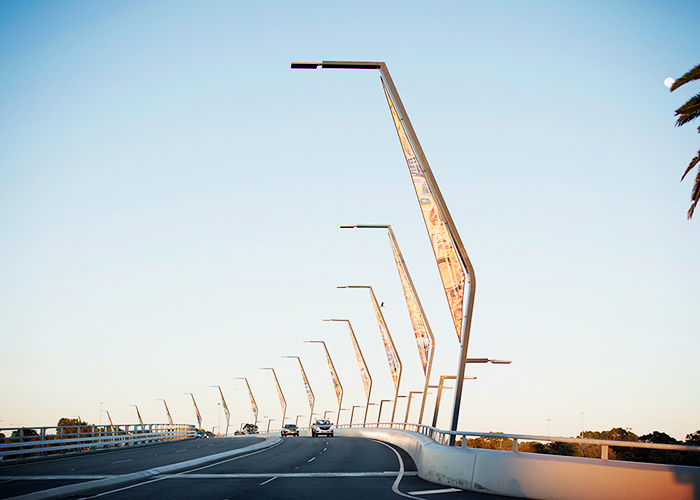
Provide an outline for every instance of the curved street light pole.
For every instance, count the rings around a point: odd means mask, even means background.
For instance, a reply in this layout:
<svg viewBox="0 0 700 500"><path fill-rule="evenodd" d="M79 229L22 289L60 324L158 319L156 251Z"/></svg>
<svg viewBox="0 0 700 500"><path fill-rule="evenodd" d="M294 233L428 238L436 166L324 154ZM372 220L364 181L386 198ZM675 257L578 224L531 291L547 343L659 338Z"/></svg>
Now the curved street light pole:
<svg viewBox="0 0 700 500"><path fill-rule="evenodd" d="M476 283L474 270L427 160L385 63L377 62L325 61L319 63L292 63L292 69L314 69L318 68L353 69L370 69L379 70L380 76L396 128L414 185L418 189L415 179L420 178L432 195L435 206L445 225L444 229L456 254L459 266L464 274L464 283L466 290L462 290L461 304L458 309L451 306L454 321L456 312L461 308L461 325L455 324L460 343L459 365L457 370L452 419L450 429L456 432L458 423L468 346L473 312ZM437 241L430 241L437 261L438 257ZM423 215L427 228L429 215L424 210ZM441 277L447 294L447 284L441 271ZM450 436L450 445L455 445L455 435Z"/></svg>
<svg viewBox="0 0 700 500"><path fill-rule="evenodd" d="M272 371L275 380L279 398L283 413L282 417L281 425L284 426L284 423L287 418L286 415L286 410L287 404L277 377L274 368L259 368L262 370L268 370Z"/></svg>
<svg viewBox="0 0 700 500"><path fill-rule="evenodd" d="M423 330L427 335L430 343L428 347L427 363L423 365L425 378L425 381L418 423L422 425L422 422L432 367L435 347L435 340L431 329L409 272L404 260L393 231L390 225L364 225L340 226L344 229L387 229L405 297L419 350L419 354L423 360L423 352L424 347L421 343L421 339L425 338L423 334Z"/></svg>
<svg viewBox="0 0 700 500"><path fill-rule="evenodd" d="M338 402L338 414L342 405L343 393L343 389L331 358L327 347L325 341L304 341L304 343L319 343L323 345L325 352L332 380L336 394Z"/></svg>
<svg viewBox="0 0 700 500"><path fill-rule="evenodd" d="M281 356L284 358L295 358L298 360L307 395L310 407L310 412L309 427L311 427L311 422L313 418L313 411L315 402L315 398L309 382L308 381L303 365L299 356Z"/></svg>
<svg viewBox="0 0 700 500"><path fill-rule="evenodd" d="M249 396L251 403L251 407L254 417L254 427L257 427L259 409L257 405L248 381L246 377L233 377L233 379L241 380L239 379L245 380Z"/></svg>
<svg viewBox="0 0 700 500"><path fill-rule="evenodd" d="M173 425L173 420L169 411L166 400L161 398L155 400L158 400L163 401L165 406L166 414L170 425Z"/></svg>
<svg viewBox="0 0 700 500"><path fill-rule="evenodd" d="M351 285L349 286L339 286L338 289L368 289L370 294L384 344L387 357L392 373L392 378L394 378L393 372L395 369L397 374L394 380L395 386L395 400L393 409L391 422L394 422L396 406L399 396L399 390L401 381L402 369L402 364L389 330L378 302L371 286L365 285ZM392 356L397 359L392 360Z"/></svg>
<svg viewBox="0 0 700 500"><path fill-rule="evenodd" d="M325 319L322 321L335 322L346 322L349 330L359 369L366 395L367 401L367 407L368 409L372 387L372 379L363 355L353 329L349 320L345 319ZM339 407L338 416L338 425L340 422L340 414L341 410ZM365 410L364 423L367 421L367 410Z"/></svg>
<svg viewBox="0 0 700 500"><path fill-rule="evenodd" d="M196 402L193 394L191 393L181 393L183 394L187 394L191 395L194 407L196 413L196 417L198 422L198 428L202 430L202 421L200 413L196 404Z"/></svg>
<svg viewBox="0 0 700 500"><path fill-rule="evenodd" d="M230 417L230 413L226 404L224 396L221 387L218 385L211 385L208 387L213 387L218 388L221 398L225 416L226 420L226 431L225 436L229 435L228 434ZM219 425L219 434L221 429Z"/></svg>

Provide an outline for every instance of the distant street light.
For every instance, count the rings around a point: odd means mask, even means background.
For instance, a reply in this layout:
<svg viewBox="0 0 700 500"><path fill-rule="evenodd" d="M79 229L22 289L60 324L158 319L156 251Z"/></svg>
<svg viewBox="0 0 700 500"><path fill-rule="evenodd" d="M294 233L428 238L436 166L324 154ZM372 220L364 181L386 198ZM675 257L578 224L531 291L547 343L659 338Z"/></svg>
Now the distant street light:
<svg viewBox="0 0 700 500"><path fill-rule="evenodd" d="M335 413L335 411L333 410L328 410L324 412L324 414L323 418L325 419L329 418L327 417L328 413Z"/></svg>
<svg viewBox="0 0 700 500"><path fill-rule="evenodd" d="M348 326L359 369L367 400L367 407L364 418L364 423L367 423L367 414L372 387L372 379L353 329L349 320L345 319L325 319L322 321L333 322L346 322ZM338 415L338 425L340 422L340 409Z"/></svg>
<svg viewBox="0 0 700 500"><path fill-rule="evenodd" d="M246 377L233 377L233 379L240 379L245 380L248 392L252 410L254 418L253 426L257 426L258 418L258 412L259 410L254 397L248 381Z"/></svg>
<svg viewBox="0 0 700 500"><path fill-rule="evenodd" d="M380 406L378 415L377 417L378 423L381 423L381 417L382 407L385 402L390 402L393 400L381 400L380 402Z"/></svg>
<svg viewBox="0 0 700 500"><path fill-rule="evenodd" d="M267 427L267 431L265 432L269 433L270 426L270 422L274 420L275 421L278 419L271 418L268 420Z"/></svg>
<svg viewBox="0 0 700 500"><path fill-rule="evenodd" d="M99 424L101 427L101 420L102 408L103 402L100 402L100 407L99 420Z"/></svg>
<svg viewBox="0 0 700 500"><path fill-rule="evenodd" d="M219 389L219 390L226 419L226 431L225 436L229 435L228 434L230 417L230 413L226 404L224 396L221 387L217 385L211 385L208 387L214 387ZM219 431L220 433L221 428L219 424ZM220 415L219 417L219 422L220 424Z"/></svg>
<svg viewBox="0 0 700 500"><path fill-rule="evenodd" d="M350 423L351 426L353 422L353 420L355 408L360 408L365 407L362 405L357 405L352 407Z"/></svg>
<svg viewBox="0 0 700 500"><path fill-rule="evenodd" d="M170 425L173 425L173 420L169 411L166 400L164 399L155 399L158 400L163 401L165 406L166 414L169 421Z"/></svg>
<svg viewBox="0 0 700 500"><path fill-rule="evenodd" d="M348 286L339 286L338 289L368 289L370 294L385 348L387 358L395 387L395 400L391 422L394 422L395 413L402 373L402 364L389 330L378 302L371 286L365 285L352 285Z"/></svg>
<svg viewBox="0 0 700 500"><path fill-rule="evenodd" d="M409 414L411 402L412 398L414 394L421 394L424 392L422 391L410 391L408 395L408 399L406 413L404 421L406 423L408 423Z"/></svg>
<svg viewBox="0 0 700 500"><path fill-rule="evenodd" d="M283 411L282 418L282 426L284 425L284 421L287 419L286 414L286 410L287 404L277 377L274 368L259 368L262 370L268 370L272 371L275 381L281 406Z"/></svg>
<svg viewBox="0 0 700 500"><path fill-rule="evenodd" d="M433 418L432 427L436 427L437 423L439 408L443 386L445 380L454 380L457 378L454 376L440 376L439 386L430 386L430 388L438 388L435 405L434 413ZM465 380L475 380L477 377L464 377Z"/></svg>
<svg viewBox="0 0 700 500"><path fill-rule="evenodd" d="M293 358L297 359L299 364L309 403L310 407L310 414L309 427L311 427L311 421L313 417L313 411L315 402L315 398L312 390L307 378L303 365L299 356L281 356L284 358Z"/></svg>
<svg viewBox="0 0 700 500"><path fill-rule="evenodd" d="M142 419L137 405L128 405L136 408L137 416L142 429L143 431L144 426L143 421Z"/></svg>
<svg viewBox="0 0 700 500"><path fill-rule="evenodd" d="M198 424L198 429L202 429L202 421L200 413L196 404L196 402L193 394L191 393L181 393L183 394L187 394L191 395L195 411Z"/></svg>
<svg viewBox="0 0 700 500"><path fill-rule="evenodd" d="M325 341L304 341L304 343L319 343L323 345L325 352L331 376L332 381L336 395L338 403L339 412L342 405L343 393L343 389L326 345Z"/></svg>
<svg viewBox="0 0 700 500"><path fill-rule="evenodd" d="M548 428L547 436L549 437L550 435L550 425L551 419L548 418L546 419Z"/></svg>
<svg viewBox="0 0 700 500"><path fill-rule="evenodd" d="M304 417L306 415L297 415L296 417L295 424L298 428L299 423L298 421L300 417Z"/></svg>

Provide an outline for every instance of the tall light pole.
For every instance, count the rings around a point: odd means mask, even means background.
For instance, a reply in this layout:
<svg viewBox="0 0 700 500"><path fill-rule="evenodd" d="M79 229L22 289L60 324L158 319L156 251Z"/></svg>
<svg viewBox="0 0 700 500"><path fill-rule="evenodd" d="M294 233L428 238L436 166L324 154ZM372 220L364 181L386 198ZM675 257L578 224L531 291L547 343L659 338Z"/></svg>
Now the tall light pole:
<svg viewBox="0 0 700 500"><path fill-rule="evenodd" d="M390 225L354 225L352 226L340 226L344 229L351 229L355 228L364 229L387 229L395 261L401 282L419 353L425 377L425 381L418 423L421 424L423 416L430 378L435 347L434 337L416 290L392 229Z"/></svg>
<svg viewBox="0 0 700 500"><path fill-rule="evenodd" d="M221 398L225 416L226 420L226 431L225 436L229 435L228 434L230 418L230 413L226 404L224 396L221 387L217 385L211 385L208 387L213 387L218 388ZM219 425L219 433L221 429Z"/></svg>
<svg viewBox="0 0 700 500"><path fill-rule="evenodd" d="M342 405L343 393L343 389L336 371L325 342L323 341L304 341L304 343L319 343L323 345L325 352L327 361L338 403L338 413Z"/></svg>
<svg viewBox="0 0 700 500"><path fill-rule="evenodd" d="M305 69L327 68L350 69L379 69L380 77L394 123L414 186L448 302L460 345L459 365L457 371L451 430L456 432L458 422L468 344L472 319L476 283L474 270L424 153L386 66L383 62L364 62L324 61L320 63L292 63L292 68ZM454 446L455 438L453 434L450 439L450 444Z"/></svg>
<svg viewBox="0 0 700 500"><path fill-rule="evenodd" d="M297 415L296 417L295 424L298 428L299 423L298 421L300 417L304 417L306 415Z"/></svg>
<svg viewBox="0 0 700 500"><path fill-rule="evenodd" d="M381 400L380 402L380 406L378 416L377 418L378 422L376 423L381 423L381 417L382 407L385 402L390 402L393 400Z"/></svg>
<svg viewBox="0 0 700 500"><path fill-rule="evenodd" d="M266 432L269 433L270 425L271 421L275 421L278 419L271 418L269 420L268 418L267 428Z"/></svg>
<svg viewBox="0 0 700 500"><path fill-rule="evenodd" d="M287 404L277 377L274 368L259 368L262 370L268 370L272 371L275 381L279 399L283 412L281 424L283 426L286 419L286 410Z"/></svg>
<svg viewBox="0 0 700 500"><path fill-rule="evenodd" d="M367 400L367 408L368 410L372 386L372 379L363 355L349 320L345 319L325 319L322 321L335 322L346 322L349 329L350 335L357 361ZM367 409L364 418L364 424L367 420ZM340 408L338 414L338 425L340 422Z"/></svg>
<svg viewBox="0 0 700 500"><path fill-rule="evenodd" d="M169 411L166 400L164 399L156 399L164 402L166 413L170 425L173 425L173 420Z"/></svg>
<svg viewBox="0 0 700 500"><path fill-rule="evenodd" d="M327 419L328 412L329 413L335 413L335 411L333 410L328 410L324 412L323 418L326 419Z"/></svg>
<svg viewBox="0 0 700 500"><path fill-rule="evenodd" d="M387 358L395 388L395 402L392 414L391 422L394 422L395 413L401 379L402 369L402 364L385 320L382 313L378 302L371 286L361 285L353 285L349 286L339 286L338 289L367 289L369 290L378 324L384 345Z"/></svg>
<svg viewBox="0 0 700 500"><path fill-rule="evenodd" d="M546 419L547 423L548 431L547 435L549 438L550 434L550 425L551 419L548 418Z"/></svg>
<svg viewBox="0 0 700 500"><path fill-rule="evenodd" d="M353 422L353 420L355 408L361 408L364 406L360 405L357 405L352 407L350 423L351 426Z"/></svg>
<svg viewBox="0 0 700 500"><path fill-rule="evenodd" d="M258 407L247 379L246 377L233 377L234 379L241 380L239 379L245 380L251 404L251 408L253 413L254 419L254 426L257 426L258 416Z"/></svg>
<svg viewBox="0 0 700 500"><path fill-rule="evenodd" d="M128 405L134 407L135 407L137 414L138 419L142 429L143 431L144 426L143 421L142 419L137 405Z"/></svg>
<svg viewBox="0 0 700 500"><path fill-rule="evenodd" d="M425 391L409 391L407 403L406 415L405 416L404 422L408 424L409 413L410 411L411 401L414 394L421 394Z"/></svg>
<svg viewBox="0 0 700 500"><path fill-rule="evenodd" d="M430 386L430 388L437 388L438 390L436 398L435 407L433 416L432 427L436 427L437 423L439 409L442 391L444 387L443 386L445 380L455 380L456 376L440 376L439 386ZM475 380L477 377L465 377L465 379L470 380Z"/></svg>
<svg viewBox="0 0 700 500"><path fill-rule="evenodd" d="M100 407L99 420L99 424L101 427L101 420L102 408L103 402L100 402Z"/></svg>
<svg viewBox="0 0 700 500"><path fill-rule="evenodd" d="M200 413L196 404L196 402L193 394L191 393L181 393L183 394L187 394L191 395L192 400L194 407L198 424L198 428L202 430L202 421Z"/></svg>
<svg viewBox="0 0 700 500"><path fill-rule="evenodd" d="M300 357L296 356L281 356L284 358L295 358L298 360L303 380L307 394L308 399L310 407L310 412L309 427L311 427L311 423L313 416L313 411L315 402L315 398L313 392L309 383L302 363Z"/></svg>

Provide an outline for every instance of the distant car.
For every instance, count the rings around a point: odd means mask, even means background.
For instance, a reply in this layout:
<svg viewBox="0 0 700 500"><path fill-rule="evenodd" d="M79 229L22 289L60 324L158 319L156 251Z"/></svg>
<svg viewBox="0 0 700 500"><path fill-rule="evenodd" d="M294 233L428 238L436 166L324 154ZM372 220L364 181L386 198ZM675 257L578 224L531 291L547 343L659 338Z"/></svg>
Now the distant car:
<svg viewBox="0 0 700 500"><path fill-rule="evenodd" d="M282 429L281 431L281 435L282 437L289 436L294 436L299 437L299 431L296 425L294 424L285 424Z"/></svg>
<svg viewBox="0 0 700 500"><path fill-rule="evenodd" d="M329 420L325 419L319 419L314 422L311 429L312 437L316 437L320 435L324 435L333 436L333 424Z"/></svg>
<svg viewBox="0 0 700 500"><path fill-rule="evenodd" d="M206 433L201 431L197 431L195 437L198 438L207 438L209 437Z"/></svg>

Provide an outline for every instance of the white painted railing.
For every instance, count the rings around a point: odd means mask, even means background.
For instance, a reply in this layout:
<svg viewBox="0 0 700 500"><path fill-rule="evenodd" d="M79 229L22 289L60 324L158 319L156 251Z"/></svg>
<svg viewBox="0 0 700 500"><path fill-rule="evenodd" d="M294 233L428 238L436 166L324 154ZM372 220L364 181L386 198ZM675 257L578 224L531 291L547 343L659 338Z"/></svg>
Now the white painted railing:
<svg viewBox="0 0 700 500"><path fill-rule="evenodd" d="M5 434L4 438L0 438L0 459L16 456L30 456L57 453L64 453L68 451L83 451L104 448L184 439L195 437L195 426L186 424L128 424L111 426L97 426L93 425L81 426L22 428L0 428L0 433Z"/></svg>
<svg viewBox="0 0 700 500"><path fill-rule="evenodd" d="M504 439L509 439L513 440L512 451L518 452L518 441L557 442L584 445L601 445L601 459L608 460L609 446L622 447L656 449L695 452L700 452L700 446L679 445L610 440L532 435L496 433L488 433L461 431L447 431L424 425L404 423L374 423L372 424L347 424L336 426L338 428L377 428L407 430L420 433L431 438L440 444L449 445L450 436L462 437L461 447L466 447L466 437L486 437Z"/></svg>

